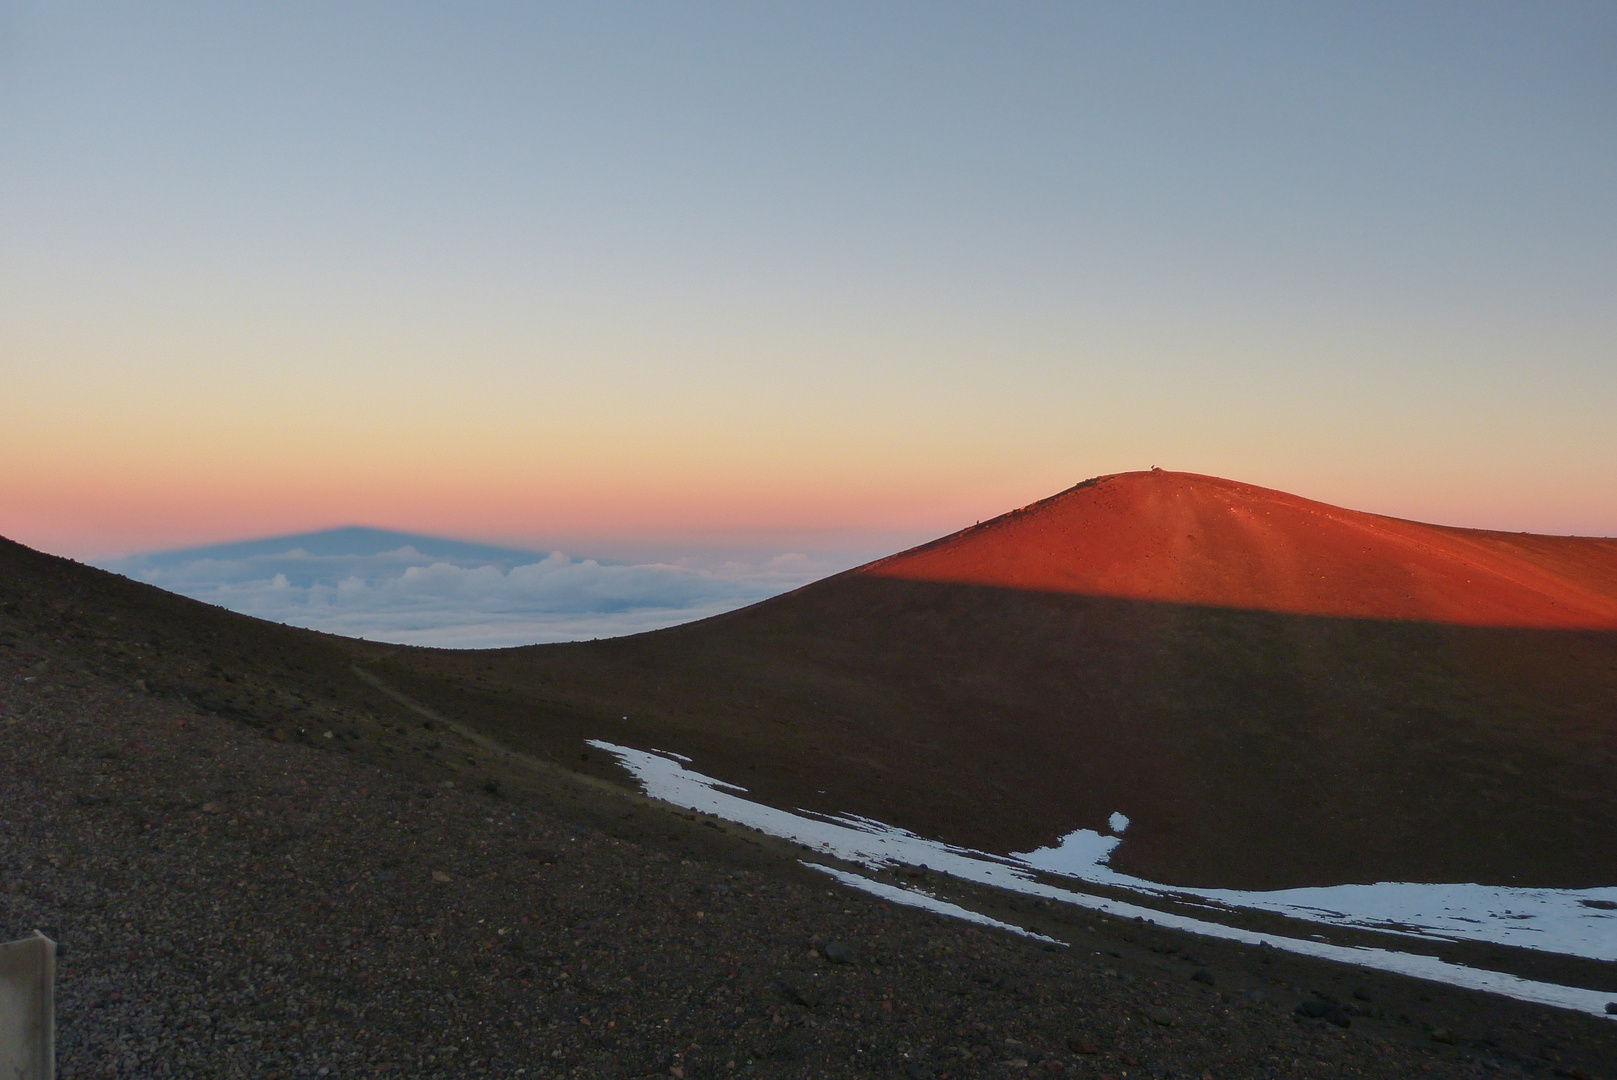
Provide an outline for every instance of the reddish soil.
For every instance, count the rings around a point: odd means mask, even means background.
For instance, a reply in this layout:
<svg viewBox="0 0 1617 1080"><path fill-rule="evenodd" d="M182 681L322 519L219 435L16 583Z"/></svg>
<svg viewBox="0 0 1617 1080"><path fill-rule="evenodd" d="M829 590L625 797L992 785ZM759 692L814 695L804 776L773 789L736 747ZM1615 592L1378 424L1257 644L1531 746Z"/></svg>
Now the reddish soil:
<svg viewBox="0 0 1617 1080"><path fill-rule="evenodd" d="M1201 475L1156 470L1101 477L989 522L870 565L861 571L874 576L1297 614L1422 621L1475 626L1574 629L1617 629L1617 539L1536 536L1442 527L1348 510L1255 486Z"/></svg>

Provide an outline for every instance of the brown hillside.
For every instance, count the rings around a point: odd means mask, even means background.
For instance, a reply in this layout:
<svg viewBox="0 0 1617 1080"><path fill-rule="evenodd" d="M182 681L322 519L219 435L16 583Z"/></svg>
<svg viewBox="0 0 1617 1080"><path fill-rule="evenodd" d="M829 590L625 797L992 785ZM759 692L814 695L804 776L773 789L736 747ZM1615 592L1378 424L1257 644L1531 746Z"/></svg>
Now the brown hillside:
<svg viewBox="0 0 1617 1080"><path fill-rule="evenodd" d="M1448 528L1347 510L1258 487L1200 475L1155 470L1103 477L977 527L872 564L861 571L875 576L1312 615L1450 623L1474 626L1617 629L1617 540L1537 536Z"/></svg>
<svg viewBox="0 0 1617 1080"><path fill-rule="evenodd" d="M1107 477L954 536L728 615L633 638L479 653L396 649L387 677L510 742L556 753L590 735L691 754L699 767L778 805L859 813L990 851L1024 850L1122 810L1134 821L1113 865L1163 882L1258 887L1394 879L1591 886L1617 881L1617 543L1440 528L1355 513L1228 481L1163 472Z"/></svg>

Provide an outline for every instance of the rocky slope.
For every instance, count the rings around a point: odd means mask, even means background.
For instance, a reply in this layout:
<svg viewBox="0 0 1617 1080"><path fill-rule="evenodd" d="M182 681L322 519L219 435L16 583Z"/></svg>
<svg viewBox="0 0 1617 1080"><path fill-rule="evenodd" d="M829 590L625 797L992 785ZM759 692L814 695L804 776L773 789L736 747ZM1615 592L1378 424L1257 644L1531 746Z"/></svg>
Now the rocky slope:
<svg viewBox="0 0 1617 1080"><path fill-rule="evenodd" d="M987 1077L995 1076L1324 1077L1602 1076L1617 1057L1617 1024L1363 972L1254 953L1083 914L1026 916L1072 943L1062 948L972 927L831 887L785 853L610 791L547 775L494 792L445 776L410 775L323 737L308 747L93 672L91 662L9 618L0 652L0 938L42 928L60 943L59 1060L62 1076Z"/></svg>

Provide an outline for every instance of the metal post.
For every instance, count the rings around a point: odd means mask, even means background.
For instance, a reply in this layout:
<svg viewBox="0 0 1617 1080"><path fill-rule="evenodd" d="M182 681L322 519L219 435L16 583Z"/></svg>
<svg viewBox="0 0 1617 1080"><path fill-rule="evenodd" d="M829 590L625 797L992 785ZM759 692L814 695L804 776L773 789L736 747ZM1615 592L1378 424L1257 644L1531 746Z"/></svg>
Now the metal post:
<svg viewBox="0 0 1617 1080"><path fill-rule="evenodd" d="M0 1080L54 1080L54 1006L55 942L35 929L33 936L0 945Z"/></svg>

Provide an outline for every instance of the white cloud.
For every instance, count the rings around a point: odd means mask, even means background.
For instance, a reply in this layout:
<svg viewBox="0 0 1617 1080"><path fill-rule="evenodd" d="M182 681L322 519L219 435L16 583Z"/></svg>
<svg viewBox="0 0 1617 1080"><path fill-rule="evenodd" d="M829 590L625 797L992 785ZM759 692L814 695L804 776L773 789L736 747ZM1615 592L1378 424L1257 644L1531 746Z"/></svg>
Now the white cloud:
<svg viewBox="0 0 1617 1080"><path fill-rule="evenodd" d="M445 647L494 647L626 635L705 618L782 593L842 569L858 560L793 553L760 553L751 557L684 555L664 561L620 565L570 557L560 551L511 566L428 557L410 546L371 555L316 555L300 549L243 558L144 556L108 562L107 568L193 598L264 619L371 640Z"/></svg>

